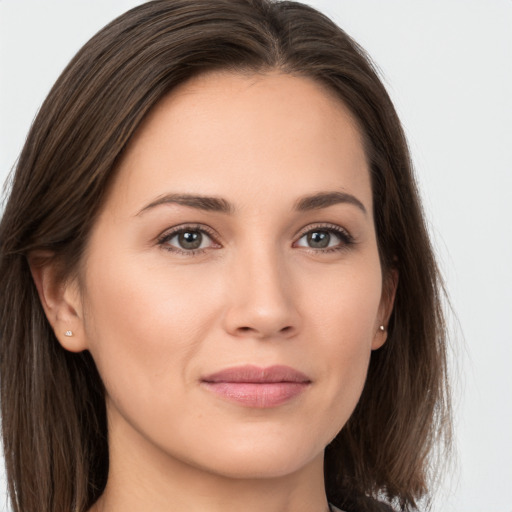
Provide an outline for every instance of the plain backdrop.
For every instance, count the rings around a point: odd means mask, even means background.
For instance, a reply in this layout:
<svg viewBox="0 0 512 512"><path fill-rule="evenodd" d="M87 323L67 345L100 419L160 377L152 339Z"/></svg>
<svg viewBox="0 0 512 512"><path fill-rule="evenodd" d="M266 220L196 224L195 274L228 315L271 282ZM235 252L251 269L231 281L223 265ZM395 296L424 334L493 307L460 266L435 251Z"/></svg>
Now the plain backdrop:
<svg viewBox="0 0 512 512"><path fill-rule="evenodd" d="M512 305L512 0L307 0L329 16L366 48L377 64L406 129L431 230L456 317L452 317L453 343L452 359L458 462L445 478L434 508L435 512L512 512ZM91 36L114 17L142 2L133 0L0 0L0 179L2 183L15 162L35 113L52 85L71 57ZM0 510L7 511L3 480L0 476Z"/></svg>

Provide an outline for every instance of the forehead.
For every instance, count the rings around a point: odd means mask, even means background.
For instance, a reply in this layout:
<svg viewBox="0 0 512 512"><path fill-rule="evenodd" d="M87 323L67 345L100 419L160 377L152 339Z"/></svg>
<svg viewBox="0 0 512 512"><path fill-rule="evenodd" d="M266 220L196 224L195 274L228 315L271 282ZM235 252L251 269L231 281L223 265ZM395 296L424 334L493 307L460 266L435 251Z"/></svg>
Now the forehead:
<svg viewBox="0 0 512 512"><path fill-rule="evenodd" d="M199 193L209 195L224 195L238 186L252 189L253 194L267 195L269 190L289 191L297 196L326 188L362 193L371 203L369 175L360 131L354 118L340 99L324 86L308 78L274 72L262 74L239 74L216 72L201 75L179 86L157 104L140 126L125 152L119 166L114 188L127 200L134 194L148 196L171 191Z"/></svg>

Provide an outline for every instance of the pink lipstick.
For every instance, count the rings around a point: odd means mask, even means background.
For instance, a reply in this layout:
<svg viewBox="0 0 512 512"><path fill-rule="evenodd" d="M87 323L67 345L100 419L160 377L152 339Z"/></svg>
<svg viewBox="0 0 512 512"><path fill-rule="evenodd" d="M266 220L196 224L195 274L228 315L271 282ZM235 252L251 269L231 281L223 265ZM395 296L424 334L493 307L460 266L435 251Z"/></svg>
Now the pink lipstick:
<svg viewBox="0 0 512 512"><path fill-rule="evenodd" d="M261 408L275 407L284 404L307 389L311 381L306 375L290 367L279 365L263 368L251 365L246 365L225 369L202 378L201 382L210 391L228 400L236 402L246 407Z"/></svg>

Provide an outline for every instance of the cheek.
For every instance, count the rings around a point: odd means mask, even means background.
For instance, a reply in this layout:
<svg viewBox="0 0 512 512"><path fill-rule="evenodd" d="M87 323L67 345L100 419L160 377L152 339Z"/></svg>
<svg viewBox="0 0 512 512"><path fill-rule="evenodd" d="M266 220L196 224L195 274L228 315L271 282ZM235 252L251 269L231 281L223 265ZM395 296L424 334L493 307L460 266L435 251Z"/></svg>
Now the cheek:
<svg viewBox="0 0 512 512"><path fill-rule="evenodd" d="M88 269L86 315L86 332L89 348L109 393L121 397L121 393L133 397L132 390L143 400L154 394L154 389L175 387L171 381L186 381L189 363L200 348L200 343L216 317L214 307L219 302L214 298L215 287L204 287L204 281L197 275L191 277L192 267L184 272L170 273L168 266L145 266L138 258L115 258L89 261Z"/></svg>
<svg viewBox="0 0 512 512"><path fill-rule="evenodd" d="M372 343L375 337L381 296L381 280L380 265L377 259L363 268L339 273L324 282L324 293L309 301L311 332L315 339L316 351L323 366L321 371L326 377L326 396L328 400L324 405L327 411L331 412L331 433L334 438L340 427L347 421L358 401L365 383L372 347Z"/></svg>
<svg viewBox="0 0 512 512"><path fill-rule="evenodd" d="M335 351L351 353L361 350L367 353L375 336L382 293L382 280L380 263L377 255L371 253L365 256L335 267L330 272L310 274L302 287L304 291L313 290L318 292L305 294L305 314L309 321L313 323L315 329L325 333L324 338L332 344L331 348Z"/></svg>

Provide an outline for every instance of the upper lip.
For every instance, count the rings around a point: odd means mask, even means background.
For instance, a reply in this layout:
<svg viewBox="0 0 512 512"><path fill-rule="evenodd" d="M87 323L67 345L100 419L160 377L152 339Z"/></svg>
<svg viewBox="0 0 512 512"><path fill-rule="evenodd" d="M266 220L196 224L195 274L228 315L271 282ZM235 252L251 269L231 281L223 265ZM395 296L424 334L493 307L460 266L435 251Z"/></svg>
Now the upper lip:
<svg viewBox="0 0 512 512"><path fill-rule="evenodd" d="M276 365L268 367L260 367L252 365L236 366L216 372L201 378L203 382L212 383L228 382L241 383L266 383L293 382L308 383L312 381L303 373L291 367L283 365Z"/></svg>

